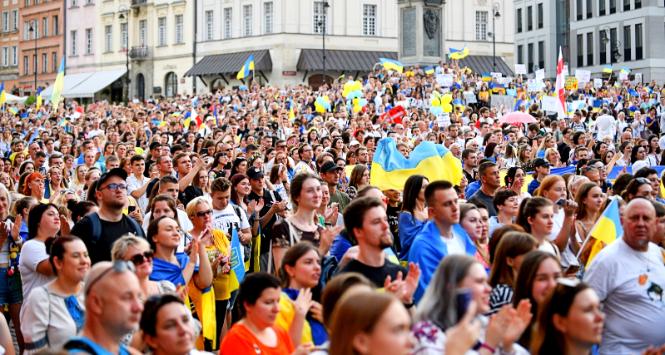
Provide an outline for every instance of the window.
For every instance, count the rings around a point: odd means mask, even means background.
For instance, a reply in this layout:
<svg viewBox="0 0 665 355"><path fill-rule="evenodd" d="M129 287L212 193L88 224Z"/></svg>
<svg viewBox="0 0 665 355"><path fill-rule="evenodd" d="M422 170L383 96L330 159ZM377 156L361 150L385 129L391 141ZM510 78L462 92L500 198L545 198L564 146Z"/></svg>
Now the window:
<svg viewBox="0 0 665 355"><path fill-rule="evenodd" d="M520 7L516 12L516 18L517 22L516 26L517 28L517 32L520 33L522 32L522 10Z"/></svg>
<svg viewBox="0 0 665 355"><path fill-rule="evenodd" d="M125 23L121 23L120 28L121 26L121 49L126 50L128 47L128 24L126 21Z"/></svg>
<svg viewBox="0 0 665 355"><path fill-rule="evenodd" d="M29 61L28 56L24 56L23 63L23 69L24 67L23 73L24 75L28 75L29 73Z"/></svg>
<svg viewBox="0 0 665 355"><path fill-rule="evenodd" d="M630 0L623 0L623 11L630 11Z"/></svg>
<svg viewBox="0 0 665 355"><path fill-rule="evenodd" d="M244 36L251 36L252 34L252 5L244 5L243 8L243 32Z"/></svg>
<svg viewBox="0 0 665 355"><path fill-rule="evenodd" d="M7 12L3 12L2 15L2 31L4 32L8 32L10 27L9 26L9 13Z"/></svg>
<svg viewBox="0 0 665 355"><path fill-rule="evenodd" d="M600 32L599 33L599 49L600 47L599 56L599 61L601 65L607 63L607 47L608 43L607 32L608 31L604 30Z"/></svg>
<svg viewBox="0 0 665 355"><path fill-rule="evenodd" d="M609 0L610 7L609 12L611 14L617 13L616 12L616 0Z"/></svg>
<svg viewBox="0 0 665 355"><path fill-rule="evenodd" d="M48 65L47 58L48 54L47 53L43 53L42 56L42 73L47 73L48 69Z"/></svg>
<svg viewBox="0 0 665 355"><path fill-rule="evenodd" d="M476 40L482 41L486 41L488 38L487 28L488 16L488 11L476 11L476 36Z"/></svg>
<svg viewBox="0 0 665 355"><path fill-rule="evenodd" d="M12 49L12 60L11 65L16 66L18 65L18 51L17 46L13 46Z"/></svg>
<svg viewBox="0 0 665 355"><path fill-rule="evenodd" d="M158 20L158 45L161 46L165 46L166 44L166 17L160 17Z"/></svg>
<svg viewBox="0 0 665 355"><path fill-rule="evenodd" d="M7 47L2 47L2 66L8 66L9 60L9 48Z"/></svg>
<svg viewBox="0 0 665 355"><path fill-rule="evenodd" d="M209 10L205 12L205 26L206 24L205 33L205 39L209 41L213 39L214 27L214 14L212 10Z"/></svg>
<svg viewBox="0 0 665 355"><path fill-rule="evenodd" d="M313 32L317 34L323 33L324 17L328 16L324 7L324 2L320 1L315 1L313 4ZM325 20L326 26L327 26L327 17ZM327 32L327 27L326 29Z"/></svg>
<svg viewBox="0 0 665 355"><path fill-rule="evenodd" d="M71 7L74 7L78 6L78 0L71 0Z"/></svg>
<svg viewBox="0 0 665 355"><path fill-rule="evenodd" d="M273 2L265 2L264 5L264 33L269 34L269 33L273 33Z"/></svg>
<svg viewBox="0 0 665 355"><path fill-rule="evenodd" d="M538 3L537 6L538 19L537 26L538 29L542 29L544 26L544 12L543 5L542 3Z"/></svg>
<svg viewBox="0 0 665 355"><path fill-rule="evenodd" d="M636 9L640 9L641 7L641 2L643 1L639 0L635 0L634 7Z"/></svg>
<svg viewBox="0 0 665 355"><path fill-rule="evenodd" d="M593 0L586 0L586 18L588 19L593 17L593 11L592 4Z"/></svg>
<svg viewBox="0 0 665 355"><path fill-rule="evenodd" d="M632 55L631 51L632 47L631 34L631 30L630 26L624 26L623 31L624 36L623 45L624 51L623 58L624 56L624 61L631 61Z"/></svg>
<svg viewBox="0 0 665 355"><path fill-rule="evenodd" d="M533 10L532 6L528 6L527 9L527 31L529 31L533 30Z"/></svg>
<svg viewBox="0 0 665 355"><path fill-rule="evenodd" d="M42 20L42 25L43 37L47 37L48 35L48 18L46 17L45 16Z"/></svg>
<svg viewBox="0 0 665 355"><path fill-rule="evenodd" d="M112 52L112 25L106 25L105 28L105 52Z"/></svg>
<svg viewBox="0 0 665 355"><path fill-rule="evenodd" d="M140 46L144 46L146 45L147 35L147 20L144 19L139 21L139 42Z"/></svg>
<svg viewBox="0 0 665 355"><path fill-rule="evenodd" d="M25 0L24 3L24 4L26 7L31 5L31 1L29 0Z"/></svg>
<svg viewBox="0 0 665 355"><path fill-rule="evenodd" d="M36 38L40 38L39 33L39 22L37 20L33 20L32 23L34 31L34 34L33 39Z"/></svg>
<svg viewBox="0 0 665 355"><path fill-rule="evenodd" d="M184 15L180 14L175 16L175 43L179 44L183 42L184 38L183 33L183 16Z"/></svg>
<svg viewBox="0 0 665 355"><path fill-rule="evenodd" d="M584 60L583 52L584 54L583 41L583 35L578 33L577 38L577 66L579 67L583 67L584 65L583 58Z"/></svg>
<svg viewBox="0 0 665 355"><path fill-rule="evenodd" d="M529 72L533 72L534 62L534 51L533 44L531 43L528 44L527 57L528 62L527 65L527 71Z"/></svg>
<svg viewBox="0 0 665 355"><path fill-rule="evenodd" d="M53 19L53 35L59 35L59 27L58 16L56 15L52 17Z"/></svg>
<svg viewBox="0 0 665 355"><path fill-rule="evenodd" d="M168 72L165 78L165 96L168 97L174 97L177 93L177 75L173 72Z"/></svg>
<svg viewBox="0 0 665 355"><path fill-rule="evenodd" d="M85 53L88 55L93 53L93 36L92 29L90 28L85 30L85 34L86 38L85 37L86 43L86 48Z"/></svg>
<svg viewBox="0 0 665 355"><path fill-rule="evenodd" d="M70 37L71 41L70 46L70 54L71 56L75 56L78 55L77 44L77 32L76 30L72 30L70 33Z"/></svg>
<svg viewBox="0 0 665 355"><path fill-rule="evenodd" d="M376 36L376 10L377 9L376 5L364 4L363 7L363 35L368 36Z"/></svg>
<svg viewBox="0 0 665 355"><path fill-rule="evenodd" d="M594 61L593 40L593 34L594 33L591 32L587 33L587 39L586 43L587 49L587 66L590 66L594 65Z"/></svg>
<svg viewBox="0 0 665 355"><path fill-rule="evenodd" d="M228 39L232 37L232 8L224 8L224 39Z"/></svg>
<svg viewBox="0 0 665 355"><path fill-rule="evenodd" d="M578 20L582 20L583 18L583 5L582 1L584 0L576 0L576 19Z"/></svg>
<svg viewBox="0 0 665 355"><path fill-rule="evenodd" d="M19 17L18 16L18 10L13 10L12 13L12 20L13 18L11 29L13 30L17 30L18 28Z"/></svg>
<svg viewBox="0 0 665 355"><path fill-rule="evenodd" d="M599 12L599 16L603 16L606 15L606 0L599 0L598 10Z"/></svg>
<svg viewBox="0 0 665 355"><path fill-rule="evenodd" d="M642 31L643 25L641 24L636 24L635 27L635 49L636 47L635 56L635 60L642 60L643 58L643 35Z"/></svg>
<svg viewBox="0 0 665 355"><path fill-rule="evenodd" d="M538 44L538 65L539 69L543 69L545 66L545 54L544 41L539 41Z"/></svg>
<svg viewBox="0 0 665 355"><path fill-rule="evenodd" d="M523 64L523 45L518 45L517 48L517 63L519 64Z"/></svg>
<svg viewBox="0 0 665 355"><path fill-rule="evenodd" d="M24 22L23 36L23 40L28 40L30 39L30 35L29 30L30 26L28 22Z"/></svg>
<svg viewBox="0 0 665 355"><path fill-rule="evenodd" d="M59 64L57 60L57 52L52 52L52 72L58 72L59 68Z"/></svg>

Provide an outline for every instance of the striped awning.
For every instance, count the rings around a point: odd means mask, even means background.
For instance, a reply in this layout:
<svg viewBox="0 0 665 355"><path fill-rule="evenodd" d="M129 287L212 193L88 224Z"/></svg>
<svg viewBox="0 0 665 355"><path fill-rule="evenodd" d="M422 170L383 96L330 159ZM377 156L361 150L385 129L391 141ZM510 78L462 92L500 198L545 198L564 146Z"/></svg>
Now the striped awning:
<svg viewBox="0 0 665 355"><path fill-rule="evenodd" d="M185 76L196 76L220 74L234 74L238 72L250 55L254 55L255 71L272 71L272 63L269 50L254 50L252 51L246 51L205 56L197 63L185 73Z"/></svg>
<svg viewBox="0 0 665 355"><path fill-rule="evenodd" d="M339 71L356 71L367 72L372 70L375 64L379 62L379 58L398 59L398 53L385 51L366 51L344 50L326 50L326 70ZM297 71L306 71L323 70L323 49L302 49L300 55L297 65Z"/></svg>

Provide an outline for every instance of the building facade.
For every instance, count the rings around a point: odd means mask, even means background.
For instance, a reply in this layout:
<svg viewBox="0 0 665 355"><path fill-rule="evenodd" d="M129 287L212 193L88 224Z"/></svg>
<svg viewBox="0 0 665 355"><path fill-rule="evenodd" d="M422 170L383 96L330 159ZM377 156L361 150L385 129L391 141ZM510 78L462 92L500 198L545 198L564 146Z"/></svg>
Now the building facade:
<svg viewBox="0 0 665 355"><path fill-rule="evenodd" d="M4 82L5 88L7 92L18 93L17 81L19 72L18 70L19 54L19 29L20 25L19 10L19 0L2 0L1 5L0 16L0 82Z"/></svg>
<svg viewBox="0 0 665 355"><path fill-rule="evenodd" d="M17 87L20 95L26 95L35 93L37 89L49 86L54 82L64 50L64 0L20 0L19 5L19 34L18 49L19 55Z"/></svg>
<svg viewBox="0 0 665 355"><path fill-rule="evenodd" d="M570 56L571 68L583 68L591 71L593 76L600 77L604 67L612 66L614 73L626 67L634 74L641 73L644 81L656 80L662 83L665 79L665 9L665 2L658 0L571 0L569 10L571 15L570 28Z"/></svg>
<svg viewBox="0 0 665 355"><path fill-rule="evenodd" d="M472 0L446 0L444 12L444 34L447 47L460 49L465 47L469 49L470 55L479 56L493 56L496 52L496 56L501 58L512 68L515 62L514 45L515 40L513 0Z"/></svg>
<svg viewBox="0 0 665 355"><path fill-rule="evenodd" d="M97 15L98 11L99 1L89 0L68 0L66 6L67 15L66 20L66 47L67 51L66 56L66 66L68 74L72 74L95 70L95 66L100 60L100 53L98 43L98 33L99 29Z"/></svg>

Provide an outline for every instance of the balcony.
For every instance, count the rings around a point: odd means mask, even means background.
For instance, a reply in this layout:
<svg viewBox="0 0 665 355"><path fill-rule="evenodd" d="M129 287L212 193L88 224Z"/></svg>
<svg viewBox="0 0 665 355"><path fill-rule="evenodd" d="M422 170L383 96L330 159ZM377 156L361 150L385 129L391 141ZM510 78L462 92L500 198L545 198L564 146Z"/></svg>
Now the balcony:
<svg viewBox="0 0 665 355"><path fill-rule="evenodd" d="M131 2L131 6L132 8L139 7L147 5L147 0L132 0Z"/></svg>
<svg viewBox="0 0 665 355"><path fill-rule="evenodd" d="M129 53L129 57L134 60L145 60L149 58L150 56L150 51L148 47L146 46L135 46L130 49Z"/></svg>

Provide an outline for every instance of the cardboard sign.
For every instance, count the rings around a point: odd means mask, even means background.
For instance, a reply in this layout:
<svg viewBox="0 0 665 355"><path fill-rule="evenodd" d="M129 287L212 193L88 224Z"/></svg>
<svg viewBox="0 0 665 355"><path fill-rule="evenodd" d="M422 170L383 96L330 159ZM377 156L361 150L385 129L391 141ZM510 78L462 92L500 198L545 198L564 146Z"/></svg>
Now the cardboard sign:
<svg viewBox="0 0 665 355"><path fill-rule="evenodd" d="M566 91L567 90L574 91L578 89L578 81L576 77L567 77L564 86Z"/></svg>
<svg viewBox="0 0 665 355"><path fill-rule="evenodd" d="M525 75L527 74L526 64L515 64L515 74L520 75L520 74Z"/></svg>
<svg viewBox="0 0 665 355"><path fill-rule="evenodd" d="M512 109L514 106L514 97L507 95L492 95L491 98L491 107L494 108L500 108L501 106L512 111Z"/></svg>
<svg viewBox="0 0 665 355"><path fill-rule="evenodd" d="M464 95L464 99L467 105L469 104L473 104L477 103L477 98L475 93L473 92L464 92L463 97Z"/></svg>
<svg viewBox="0 0 665 355"><path fill-rule="evenodd" d="M579 84L583 84L591 81L591 72L588 70L576 69L575 72L575 76L577 79Z"/></svg>
<svg viewBox="0 0 665 355"><path fill-rule="evenodd" d="M437 83L443 87L451 87L453 84L453 75L451 74L437 74L436 77Z"/></svg>
<svg viewBox="0 0 665 355"><path fill-rule="evenodd" d="M623 81L628 80L628 73L626 73L622 71L620 71L618 77L620 81Z"/></svg>
<svg viewBox="0 0 665 355"><path fill-rule="evenodd" d="M603 80L600 78L595 78L594 81L594 88L599 89L597 88L601 88L603 84Z"/></svg>
<svg viewBox="0 0 665 355"><path fill-rule="evenodd" d="M570 75L569 68L567 64L564 64L563 68L563 72L565 76L569 76Z"/></svg>
<svg viewBox="0 0 665 355"><path fill-rule="evenodd" d="M545 71L544 69L540 69L535 72L535 77L536 81L540 81L544 80L545 76Z"/></svg>
<svg viewBox="0 0 665 355"><path fill-rule="evenodd" d="M557 97L549 96L543 96L541 102L542 109L545 111L552 112L558 112L558 107L559 103Z"/></svg>

